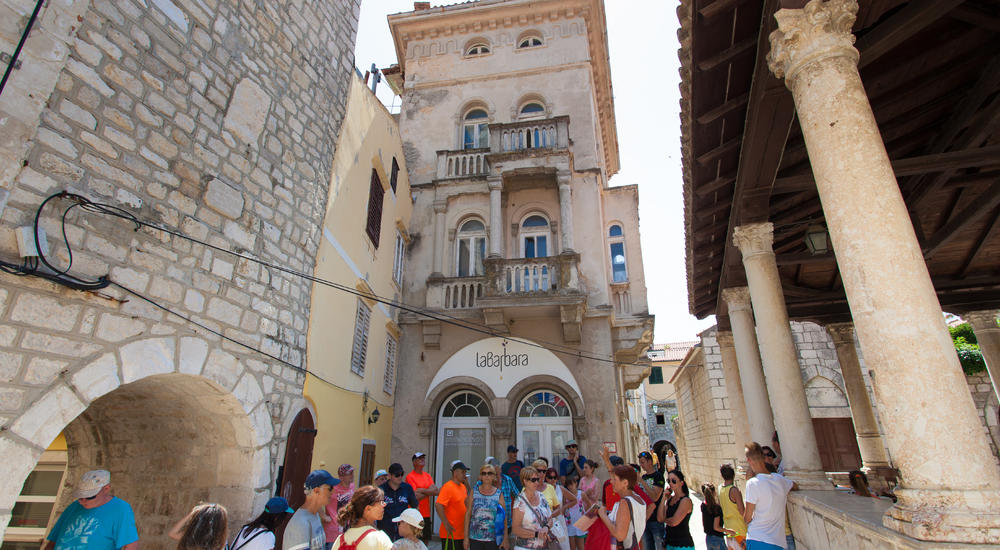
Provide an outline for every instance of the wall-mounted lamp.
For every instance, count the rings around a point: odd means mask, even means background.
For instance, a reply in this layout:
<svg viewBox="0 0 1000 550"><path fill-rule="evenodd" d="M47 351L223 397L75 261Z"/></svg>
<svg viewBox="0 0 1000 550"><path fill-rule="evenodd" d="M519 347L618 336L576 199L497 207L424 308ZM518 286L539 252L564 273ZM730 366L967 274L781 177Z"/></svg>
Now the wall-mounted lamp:
<svg viewBox="0 0 1000 550"><path fill-rule="evenodd" d="M812 225L807 228L805 238L805 242L811 254L816 255L821 255L829 252L829 235L825 227L821 225Z"/></svg>
<svg viewBox="0 0 1000 550"><path fill-rule="evenodd" d="M380 416L380 413L376 406L376 408L370 413L368 420L369 425L377 423L378 420Z"/></svg>

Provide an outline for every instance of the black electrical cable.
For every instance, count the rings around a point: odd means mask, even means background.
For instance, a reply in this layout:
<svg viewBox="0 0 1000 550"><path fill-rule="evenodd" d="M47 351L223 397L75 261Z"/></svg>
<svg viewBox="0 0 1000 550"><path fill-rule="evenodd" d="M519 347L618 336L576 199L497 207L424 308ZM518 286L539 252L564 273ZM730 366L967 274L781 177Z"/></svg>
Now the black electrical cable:
<svg viewBox="0 0 1000 550"><path fill-rule="evenodd" d="M0 94L1 96L10 75L16 66L19 56L28 37L35 21L44 3L44 0L37 0L35 7L30 17L18 43L11 57L11 59L0 82Z"/></svg>
<svg viewBox="0 0 1000 550"><path fill-rule="evenodd" d="M628 363L589 354L567 346L546 342L547 345L502 334L486 326L448 315L419 308L317 277L247 255L220 247L173 230L145 221L118 207L93 202L82 196L64 191L47 197L36 212L35 221L35 240L41 262L56 274L37 274L78 290L96 290L106 287L110 282L106 275L95 281L83 281L72 277L68 280L62 280L69 268L61 271L50 264L43 254L39 242L39 222L42 211L48 202L59 197L75 201L62 215L64 245L70 249L65 229L66 216L71 209L78 206L84 211L121 218L136 224L136 231L141 227L148 227L248 261L370 300L388 305L402 310L468 330L573 357L624 366L637 366L645 368L647 364ZM70 264L73 259L70 252Z"/></svg>

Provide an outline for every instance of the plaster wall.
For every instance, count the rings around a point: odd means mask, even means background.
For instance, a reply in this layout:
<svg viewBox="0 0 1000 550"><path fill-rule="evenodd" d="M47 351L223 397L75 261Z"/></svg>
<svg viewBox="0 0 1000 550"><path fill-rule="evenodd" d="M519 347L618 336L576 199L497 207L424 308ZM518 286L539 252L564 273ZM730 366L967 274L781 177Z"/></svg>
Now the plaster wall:
<svg viewBox="0 0 1000 550"><path fill-rule="evenodd" d="M412 210L409 182L397 125L393 117L356 74L352 75L346 115L340 133L334 158L328 204L317 257L315 277L372 291L375 295L389 299L399 298L401 291L393 276L396 238L408 239L407 227ZM371 311L365 366L361 376L350 369L359 296L318 283L313 288L308 353L310 371L316 375L307 377L304 394L315 405L317 437L314 444L313 463L316 468L323 463L332 469L346 462L358 467L364 441L375 441L377 469L387 467L388 463L400 337L395 308L369 300L363 301ZM372 170L376 171L384 189L380 237L377 246L366 232ZM399 168L395 192L390 185L394 158ZM371 413L378 408L380 417L373 423L369 422ZM389 341L395 341L395 354L389 354Z"/></svg>

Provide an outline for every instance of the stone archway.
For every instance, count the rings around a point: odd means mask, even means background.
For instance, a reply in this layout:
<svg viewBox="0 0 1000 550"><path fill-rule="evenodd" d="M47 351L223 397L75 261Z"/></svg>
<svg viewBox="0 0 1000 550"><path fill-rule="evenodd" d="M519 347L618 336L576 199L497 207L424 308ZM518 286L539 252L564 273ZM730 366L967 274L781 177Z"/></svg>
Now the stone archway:
<svg viewBox="0 0 1000 550"><path fill-rule="evenodd" d="M67 440L68 466L65 483L72 488L84 471L99 468L110 470L115 494L132 504L143 548L171 548L176 544L166 539L165 532L193 506L203 501L220 502L230 510L230 522L241 524L269 498L272 475L271 448L275 436L258 374L245 366L237 357L196 336L138 339L66 371L66 375L54 381L0 436L0 454L5 460L4 476L0 476L0 509L10 510L25 480L48 445L62 432ZM63 500L55 505L58 513L71 501L71 493L65 490ZM3 520L5 530L9 511Z"/></svg>

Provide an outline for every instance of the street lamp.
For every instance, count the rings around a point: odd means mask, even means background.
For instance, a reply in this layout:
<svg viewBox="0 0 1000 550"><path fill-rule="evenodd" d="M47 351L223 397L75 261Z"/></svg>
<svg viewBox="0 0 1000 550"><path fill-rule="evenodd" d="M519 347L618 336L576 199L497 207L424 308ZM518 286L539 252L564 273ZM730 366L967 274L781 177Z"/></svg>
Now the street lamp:
<svg viewBox="0 0 1000 550"><path fill-rule="evenodd" d="M369 425L377 423L378 420L380 416L380 413L376 406L376 408L370 413L368 420Z"/></svg>
<svg viewBox="0 0 1000 550"><path fill-rule="evenodd" d="M829 250L829 236L825 227L821 225L816 224L808 227L806 231L805 242L809 250L812 255L819 255L826 254Z"/></svg>

